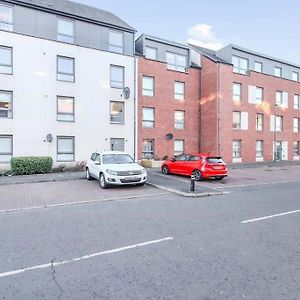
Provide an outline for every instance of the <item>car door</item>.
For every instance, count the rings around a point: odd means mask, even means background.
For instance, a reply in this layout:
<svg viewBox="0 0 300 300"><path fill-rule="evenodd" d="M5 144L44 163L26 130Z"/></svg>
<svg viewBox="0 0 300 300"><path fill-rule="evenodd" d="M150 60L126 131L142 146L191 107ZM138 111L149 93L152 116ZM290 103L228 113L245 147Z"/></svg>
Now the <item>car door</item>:
<svg viewBox="0 0 300 300"><path fill-rule="evenodd" d="M101 165L100 154L96 153L94 154L93 154L90 165L90 173L93 177L98 178L99 174L99 161Z"/></svg>
<svg viewBox="0 0 300 300"><path fill-rule="evenodd" d="M186 166L187 156L185 155L181 155L177 157L176 157L172 167L172 173L180 174L184 175L186 171L185 172Z"/></svg>
<svg viewBox="0 0 300 300"><path fill-rule="evenodd" d="M188 155L186 160L185 167L185 174L188 175L192 175L193 171L195 170L199 170L200 168L201 161L200 157L192 155Z"/></svg>

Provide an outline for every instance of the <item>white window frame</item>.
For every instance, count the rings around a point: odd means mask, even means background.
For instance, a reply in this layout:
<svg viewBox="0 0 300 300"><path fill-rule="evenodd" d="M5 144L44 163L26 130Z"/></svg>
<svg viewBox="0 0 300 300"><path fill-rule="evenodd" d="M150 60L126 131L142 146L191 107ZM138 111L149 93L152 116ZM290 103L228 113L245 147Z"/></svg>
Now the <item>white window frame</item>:
<svg viewBox="0 0 300 300"><path fill-rule="evenodd" d="M13 155L13 136L11 135L0 135L0 139L10 139L11 149L9 152L4 152L6 151L1 150L1 147L0 148L0 164L7 164L11 162L9 161L12 159ZM3 157L7 157L7 156L11 158L9 159L9 160L2 160ZM0 143L0 147L1 145Z"/></svg>
<svg viewBox="0 0 300 300"><path fill-rule="evenodd" d="M236 73L244 75L248 75L249 71L249 59L235 55L232 55L233 72ZM245 69L241 67L241 62L244 61L247 63L247 68ZM235 59L237 63L236 65L235 63Z"/></svg>
<svg viewBox="0 0 300 300"><path fill-rule="evenodd" d="M125 123L125 103L121 101L110 101L109 104L109 108L110 124L117 124L124 125ZM114 115L112 113L112 108L113 104L116 104L121 105L122 111L118 113L121 115L117 117L121 120L119 121L114 120Z"/></svg>
<svg viewBox="0 0 300 300"><path fill-rule="evenodd" d="M232 158L235 159L240 159L242 156L242 151L241 146L242 148L241 141L242 140L233 140L232 145ZM236 144L236 146L238 145L239 147L235 147Z"/></svg>
<svg viewBox="0 0 300 300"><path fill-rule="evenodd" d="M174 128L179 130L183 130L185 127L185 111L177 110L175 111L174 112ZM181 114L183 116L182 120L176 120L176 114Z"/></svg>
<svg viewBox="0 0 300 300"><path fill-rule="evenodd" d="M232 128L235 130L239 130L241 129L241 125L242 121L241 112L239 111L233 111L232 124ZM239 122L237 123L235 123L235 120L234 116L237 115L239 116Z"/></svg>
<svg viewBox="0 0 300 300"><path fill-rule="evenodd" d="M298 141L294 141L293 144L293 155L294 159L299 159L300 152L299 147L300 142ZM296 148L295 146L296 144Z"/></svg>
<svg viewBox="0 0 300 300"><path fill-rule="evenodd" d="M263 103L264 99L264 88L256 86L256 104L260 104ZM259 97L258 96L258 91L261 91L261 98Z"/></svg>
<svg viewBox="0 0 300 300"><path fill-rule="evenodd" d="M110 65L110 87L112 88L123 89L125 85L125 68L124 66L116 65ZM117 70L117 69L122 71L122 81L117 80L113 79L112 74L113 74L112 70L114 69Z"/></svg>
<svg viewBox="0 0 300 300"><path fill-rule="evenodd" d="M75 58L58 55L57 56L57 81L70 82L75 82ZM60 58L62 60L67 60L72 62L73 68L73 72L68 72L60 71L59 68L59 62Z"/></svg>
<svg viewBox="0 0 300 300"><path fill-rule="evenodd" d="M256 158L259 159L264 157L264 141L262 140L256 140ZM259 145L262 147L258 148L258 146Z"/></svg>
<svg viewBox="0 0 300 300"><path fill-rule="evenodd" d="M233 101L241 102L242 98L242 84L240 83L234 82L233 85ZM238 93L235 93L235 86L238 90Z"/></svg>
<svg viewBox="0 0 300 300"><path fill-rule="evenodd" d="M113 30L109 30L109 51L116 53L124 54L124 33L119 31ZM122 40L122 45L113 44L111 41L111 36L112 34L116 34L120 36L121 36Z"/></svg>
<svg viewBox="0 0 300 300"><path fill-rule="evenodd" d="M299 123L300 119L295 117L293 119L293 131L294 133L298 133L299 131Z"/></svg>
<svg viewBox="0 0 300 300"><path fill-rule="evenodd" d="M0 90L0 95L7 95L7 97L8 101L5 101L1 102L1 96L0 99L0 119L3 118L8 119L12 119L13 117L13 93L12 91ZM1 112L7 112L7 116L1 116ZM2 107L1 103L4 103L5 106L7 103L7 107ZM4 98L5 100L5 97Z"/></svg>
<svg viewBox="0 0 300 300"><path fill-rule="evenodd" d="M185 144L185 140L181 139L175 139L174 142L174 156L177 156L183 153L184 153ZM178 147L179 144L180 146L180 143L182 147Z"/></svg>
<svg viewBox="0 0 300 300"><path fill-rule="evenodd" d="M155 78L151 76L142 76L142 95L148 97L154 97L155 82ZM145 85L146 85L145 82L147 80L151 80L152 84L152 87L150 88L146 88Z"/></svg>
<svg viewBox="0 0 300 300"><path fill-rule="evenodd" d="M145 128L154 128L155 126L155 108L151 107L143 107L142 110L142 127ZM147 110L152 112L153 114L153 118L151 119L146 119L145 116L144 112L147 111Z"/></svg>
<svg viewBox="0 0 300 300"><path fill-rule="evenodd" d="M170 70L176 71L180 72L185 73L187 68L187 61L188 57L185 55L180 54L167 51L166 54L167 69ZM185 59L185 65L180 65L178 61L179 61L179 57L181 57ZM170 63L168 56L170 56L170 55L174 56L174 63Z"/></svg>
<svg viewBox="0 0 300 300"><path fill-rule="evenodd" d="M57 162L74 162L75 160L75 137L73 136L57 136ZM72 140L72 150L70 151L59 151L59 140ZM61 155L67 155L71 156L71 159L59 159L60 154Z"/></svg>
<svg viewBox="0 0 300 300"><path fill-rule="evenodd" d="M9 64L3 63L2 64L0 60L0 74L4 74L11 75L13 74L13 49L12 47L8 47L6 46L0 45L0 49L7 50L5 51L10 51L10 62ZM6 68L9 70L7 71L1 70L1 67Z"/></svg>
<svg viewBox="0 0 300 300"><path fill-rule="evenodd" d="M0 21L0 30L9 31L13 31L14 29L14 8L13 6L2 3L0 3L0 6L9 8L10 10L11 8L12 14L11 12L12 18L12 20L10 21Z"/></svg>
<svg viewBox="0 0 300 300"><path fill-rule="evenodd" d="M300 96L299 94L295 94L294 97L294 110L300 110Z"/></svg>
<svg viewBox="0 0 300 300"><path fill-rule="evenodd" d="M283 91L276 91L276 104L280 106L284 105L283 104Z"/></svg>
<svg viewBox="0 0 300 300"><path fill-rule="evenodd" d="M282 76L282 67L275 66L274 69L274 76L277 77L281 78ZM278 74L276 73L279 72Z"/></svg>
<svg viewBox="0 0 300 300"><path fill-rule="evenodd" d="M74 44L75 42L75 21L70 19L58 17L57 20L57 40L61 42L69 43L70 44ZM73 31L71 35L65 33L59 32L59 22L64 22L72 24L72 31Z"/></svg>
<svg viewBox="0 0 300 300"><path fill-rule="evenodd" d="M154 157L155 144L155 140L153 139L143 139L142 148L142 158L145 159L153 159ZM145 145L151 145L151 147L146 147L145 149ZM150 144L147 144L148 143Z"/></svg>
<svg viewBox="0 0 300 300"><path fill-rule="evenodd" d="M299 72L293 71L292 72L292 80L296 82L299 82Z"/></svg>
<svg viewBox="0 0 300 300"><path fill-rule="evenodd" d="M263 63L258 61L255 61L254 64L254 71L259 72L257 73L262 73L263 71ZM260 66L259 68L257 67Z"/></svg>
<svg viewBox="0 0 300 300"><path fill-rule="evenodd" d="M185 82L177 81L175 81L174 86L174 96L175 100L185 100ZM178 86L182 87L183 91L182 93L177 92L176 87L177 89L177 85Z"/></svg>
<svg viewBox="0 0 300 300"><path fill-rule="evenodd" d="M158 49L154 47L146 46L145 49L145 58L148 59L153 60L157 60L158 54ZM147 54L147 50L154 51L154 57L150 55L150 56L148 55L149 51Z"/></svg>

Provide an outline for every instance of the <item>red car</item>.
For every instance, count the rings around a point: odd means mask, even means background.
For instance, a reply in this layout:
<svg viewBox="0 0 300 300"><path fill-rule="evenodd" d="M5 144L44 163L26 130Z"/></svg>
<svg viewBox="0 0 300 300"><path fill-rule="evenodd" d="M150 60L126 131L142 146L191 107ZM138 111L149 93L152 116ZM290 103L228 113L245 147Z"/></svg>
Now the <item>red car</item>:
<svg viewBox="0 0 300 300"><path fill-rule="evenodd" d="M226 164L221 157L208 154L198 153L200 154L182 154L176 157L171 160L165 161L161 166L161 170L163 174L177 174L189 176L194 175L196 180L215 178L216 179L222 179L227 176L227 168Z"/></svg>

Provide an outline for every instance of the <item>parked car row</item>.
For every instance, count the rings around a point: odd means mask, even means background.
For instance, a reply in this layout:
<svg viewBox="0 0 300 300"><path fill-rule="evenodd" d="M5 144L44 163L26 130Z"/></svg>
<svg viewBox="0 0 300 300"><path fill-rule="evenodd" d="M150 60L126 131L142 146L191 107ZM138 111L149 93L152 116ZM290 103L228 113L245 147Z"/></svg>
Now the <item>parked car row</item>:
<svg viewBox="0 0 300 300"><path fill-rule="evenodd" d="M105 189L110 186L121 185L130 185L143 186L147 180L147 174L146 169L134 161L132 157L127 153L115 151L108 151L102 152L96 151L87 162L86 169L86 176L87 180L96 179L98 180L101 188ZM182 154L170 160L164 161L161 166L161 170L163 174L177 174L185 176L189 176L194 175L195 180L199 181L203 179L222 179L227 176L227 168L226 164L221 157L202 153L196 154Z"/></svg>

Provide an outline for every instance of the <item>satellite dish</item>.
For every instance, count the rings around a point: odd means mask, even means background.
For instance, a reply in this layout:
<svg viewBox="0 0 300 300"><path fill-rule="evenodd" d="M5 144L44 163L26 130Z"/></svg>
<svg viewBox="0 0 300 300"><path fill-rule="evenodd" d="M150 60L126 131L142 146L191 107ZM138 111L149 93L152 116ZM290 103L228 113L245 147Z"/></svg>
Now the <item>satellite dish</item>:
<svg viewBox="0 0 300 300"><path fill-rule="evenodd" d="M166 135L165 139L168 140L172 140L174 137L172 133L170 133Z"/></svg>
<svg viewBox="0 0 300 300"><path fill-rule="evenodd" d="M123 95L125 99L129 99L130 97L130 92L131 92L129 87L124 87L123 91Z"/></svg>
<svg viewBox="0 0 300 300"><path fill-rule="evenodd" d="M52 134L47 134L45 140L47 142L51 143L53 141L53 137Z"/></svg>

